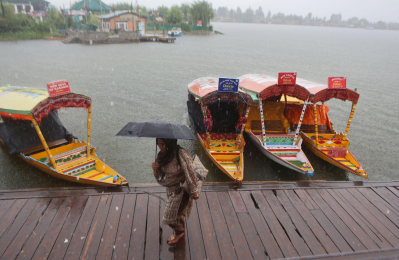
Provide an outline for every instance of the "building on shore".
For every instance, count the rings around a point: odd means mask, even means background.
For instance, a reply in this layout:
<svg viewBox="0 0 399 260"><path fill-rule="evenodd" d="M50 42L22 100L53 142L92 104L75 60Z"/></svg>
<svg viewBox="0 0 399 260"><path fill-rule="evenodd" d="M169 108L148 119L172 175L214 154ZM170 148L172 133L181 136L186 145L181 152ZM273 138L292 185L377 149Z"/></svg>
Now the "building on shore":
<svg viewBox="0 0 399 260"><path fill-rule="evenodd" d="M116 11L108 14L97 17L102 21L102 30L107 32L115 30L134 31L139 30L141 35L145 35L146 31L145 32L146 24L146 17L130 11Z"/></svg>
<svg viewBox="0 0 399 260"><path fill-rule="evenodd" d="M90 12L95 15L97 16L99 15L103 15L111 12L112 11L112 7L99 0L83 0L79 2L77 2L72 6L71 6L70 10L79 11L85 11Z"/></svg>
<svg viewBox="0 0 399 260"><path fill-rule="evenodd" d="M14 5L14 10L16 14L21 13L30 13L35 14L39 13L42 14L46 14L50 3L48 1L42 0L5 0L3 1Z"/></svg>

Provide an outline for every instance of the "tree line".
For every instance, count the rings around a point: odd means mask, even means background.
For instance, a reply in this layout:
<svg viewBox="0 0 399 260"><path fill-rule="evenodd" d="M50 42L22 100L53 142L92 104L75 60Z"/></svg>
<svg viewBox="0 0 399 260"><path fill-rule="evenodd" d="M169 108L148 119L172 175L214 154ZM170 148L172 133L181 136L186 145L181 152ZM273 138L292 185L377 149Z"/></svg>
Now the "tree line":
<svg viewBox="0 0 399 260"><path fill-rule="evenodd" d="M144 16L147 18L146 23L147 26L158 26L162 25L162 22L156 20L157 17L160 17L164 19L164 24L175 25L181 26L183 31L188 31L191 27L196 25L198 21L202 21L202 26L205 27L210 25L210 21L214 18L214 14L212 4L205 1L195 1L192 3L183 3L179 6L180 5L174 5L169 8L169 7L162 5L155 8L148 8L144 6L139 5L139 11L137 12L137 6L133 6L126 2L114 4L114 9L118 11L127 10L131 10L137 13L142 16Z"/></svg>
<svg viewBox="0 0 399 260"><path fill-rule="evenodd" d="M355 17L350 18L347 20L343 20L341 14L332 14L329 18L325 17L314 17L311 12L306 16L297 15L293 14L287 15L281 12L273 14L269 11L265 14L260 6L257 10L252 10L251 7L247 8L244 12L238 6L236 10L225 7L220 7L214 10L215 21L237 22L250 23L262 23L285 24L300 25L323 26L340 27L363 28L386 29L393 30L399 30L399 23L379 21L377 22L369 22L367 19Z"/></svg>

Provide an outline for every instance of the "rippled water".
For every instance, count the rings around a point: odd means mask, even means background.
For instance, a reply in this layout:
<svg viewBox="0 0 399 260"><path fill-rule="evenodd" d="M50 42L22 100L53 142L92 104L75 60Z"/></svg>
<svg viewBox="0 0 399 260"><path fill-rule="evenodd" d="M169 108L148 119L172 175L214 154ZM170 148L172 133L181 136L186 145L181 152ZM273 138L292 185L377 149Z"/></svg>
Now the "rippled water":
<svg viewBox="0 0 399 260"><path fill-rule="evenodd" d="M13 43L0 41L0 85L8 84L36 88L45 88L47 82L62 79L69 79L72 91L88 95L93 99L92 128L92 142L97 148L97 156L133 183L154 182L150 165L155 156L155 140L146 138L125 138L114 136L127 122L158 119L189 125L186 105L187 95L187 84L202 76L236 77L249 73L259 73L274 76L283 71L298 71L298 77L326 84L328 76L346 76L348 87L358 89L360 98L348 136L351 142L350 148L369 175L369 180L399 180L396 165L399 145L398 136L398 106L399 32L394 31L366 30L296 26L214 23L214 28L226 35L186 36L178 38L174 44L149 43L87 46L78 44L65 45L57 41L38 40ZM9 155L3 147L0 151L0 189L65 186L77 185L54 178L32 167L15 156ZM289 170L267 159L248 141L245 150L245 180L293 180L308 179L304 175ZM315 170L312 179L335 180L356 180L360 178L327 163L305 150ZM80 138L85 137L87 116L84 110L69 109L60 111L60 116L68 130ZM229 181L228 177L215 167L206 156L198 141L180 141L181 145L188 149L192 154L197 153L210 171L208 181ZM327 103L330 108L330 116L337 131L344 131L352 103L334 100Z"/></svg>

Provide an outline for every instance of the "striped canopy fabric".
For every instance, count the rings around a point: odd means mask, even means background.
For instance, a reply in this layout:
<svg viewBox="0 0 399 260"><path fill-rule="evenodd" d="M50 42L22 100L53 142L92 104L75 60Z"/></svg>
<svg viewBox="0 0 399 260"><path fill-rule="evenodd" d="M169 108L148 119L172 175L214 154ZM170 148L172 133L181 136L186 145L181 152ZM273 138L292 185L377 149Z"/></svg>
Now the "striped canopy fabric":
<svg viewBox="0 0 399 260"><path fill-rule="evenodd" d="M218 101L230 101L242 103L250 105L253 99L247 94L240 89L238 93L230 92L218 92L218 83L219 79L215 77L204 77L195 80L188 85L188 89L191 94L198 98L202 100L204 104L209 104L214 103Z"/></svg>
<svg viewBox="0 0 399 260"><path fill-rule="evenodd" d="M10 87L0 87L0 116L4 118L11 118L15 120L30 120L30 115L33 115L39 123L43 117L47 117L52 110L57 110L61 108L74 107L82 107L87 109L90 107L91 101L90 97L78 94L72 93L67 94L54 97L49 97L48 91L41 89L37 89L22 87L8 86Z"/></svg>
<svg viewBox="0 0 399 260"><path fill-rule="evenodd" d="M258 74L247 74L239 77L240 81L240 87L248 91L261 95L263 100L271 99L279 97L283 94L294 97L301 100L307 100L310 94L307 89L297 84L295 85L277 85L277 79L269 76Z"/></svg>
<svg viewBox="0 0 399 260"><path fill-rule="evenodd" d="M311 101L314 102L324 102L334 98L340 99L344 101L348 100L352 102L357 103L360 95L356 92L350 89L344 88L346 89L329 89L327 85L322 84L309 81L303 79L297 78L297 79L296 83L301 86L305 88L310 92L311 96Z"/></svg>

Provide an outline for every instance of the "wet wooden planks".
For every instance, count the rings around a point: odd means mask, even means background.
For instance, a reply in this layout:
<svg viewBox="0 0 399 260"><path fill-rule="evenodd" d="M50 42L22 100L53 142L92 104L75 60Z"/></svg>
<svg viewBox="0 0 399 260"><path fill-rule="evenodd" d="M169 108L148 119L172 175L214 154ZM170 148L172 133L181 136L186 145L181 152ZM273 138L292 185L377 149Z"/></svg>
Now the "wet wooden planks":
<svg viewBox="0 0 399 260"><path fill-rule="evenodd" d="M124 189L114 190L108 188L107 193L95 194L77 188L76 197L72 191L63 196L61 190L48 191L45 197L28 197L18 198L19 194L11 195L12 199L0 199L0 259L168 259L252 259L305 258L324 257L351 259L361 259L376 256L389 258L399 254L399 187L393 182L386 186L380 185L364 187L348 186L347 182L341 188L336 182L332 187L302 188L295 188L291 186L274 184L275 189L261 189L266 185L244 185L240 187L220 184L206 187L199 200L194 202L190 219L186 221L187 231L185 239L175 247L169 247L166 240L173 232L170 227L162 225L162 218L165 205L166 194L159 188L138 186L131 194ZM141 193L147 190L153 194Z"/></svg>

